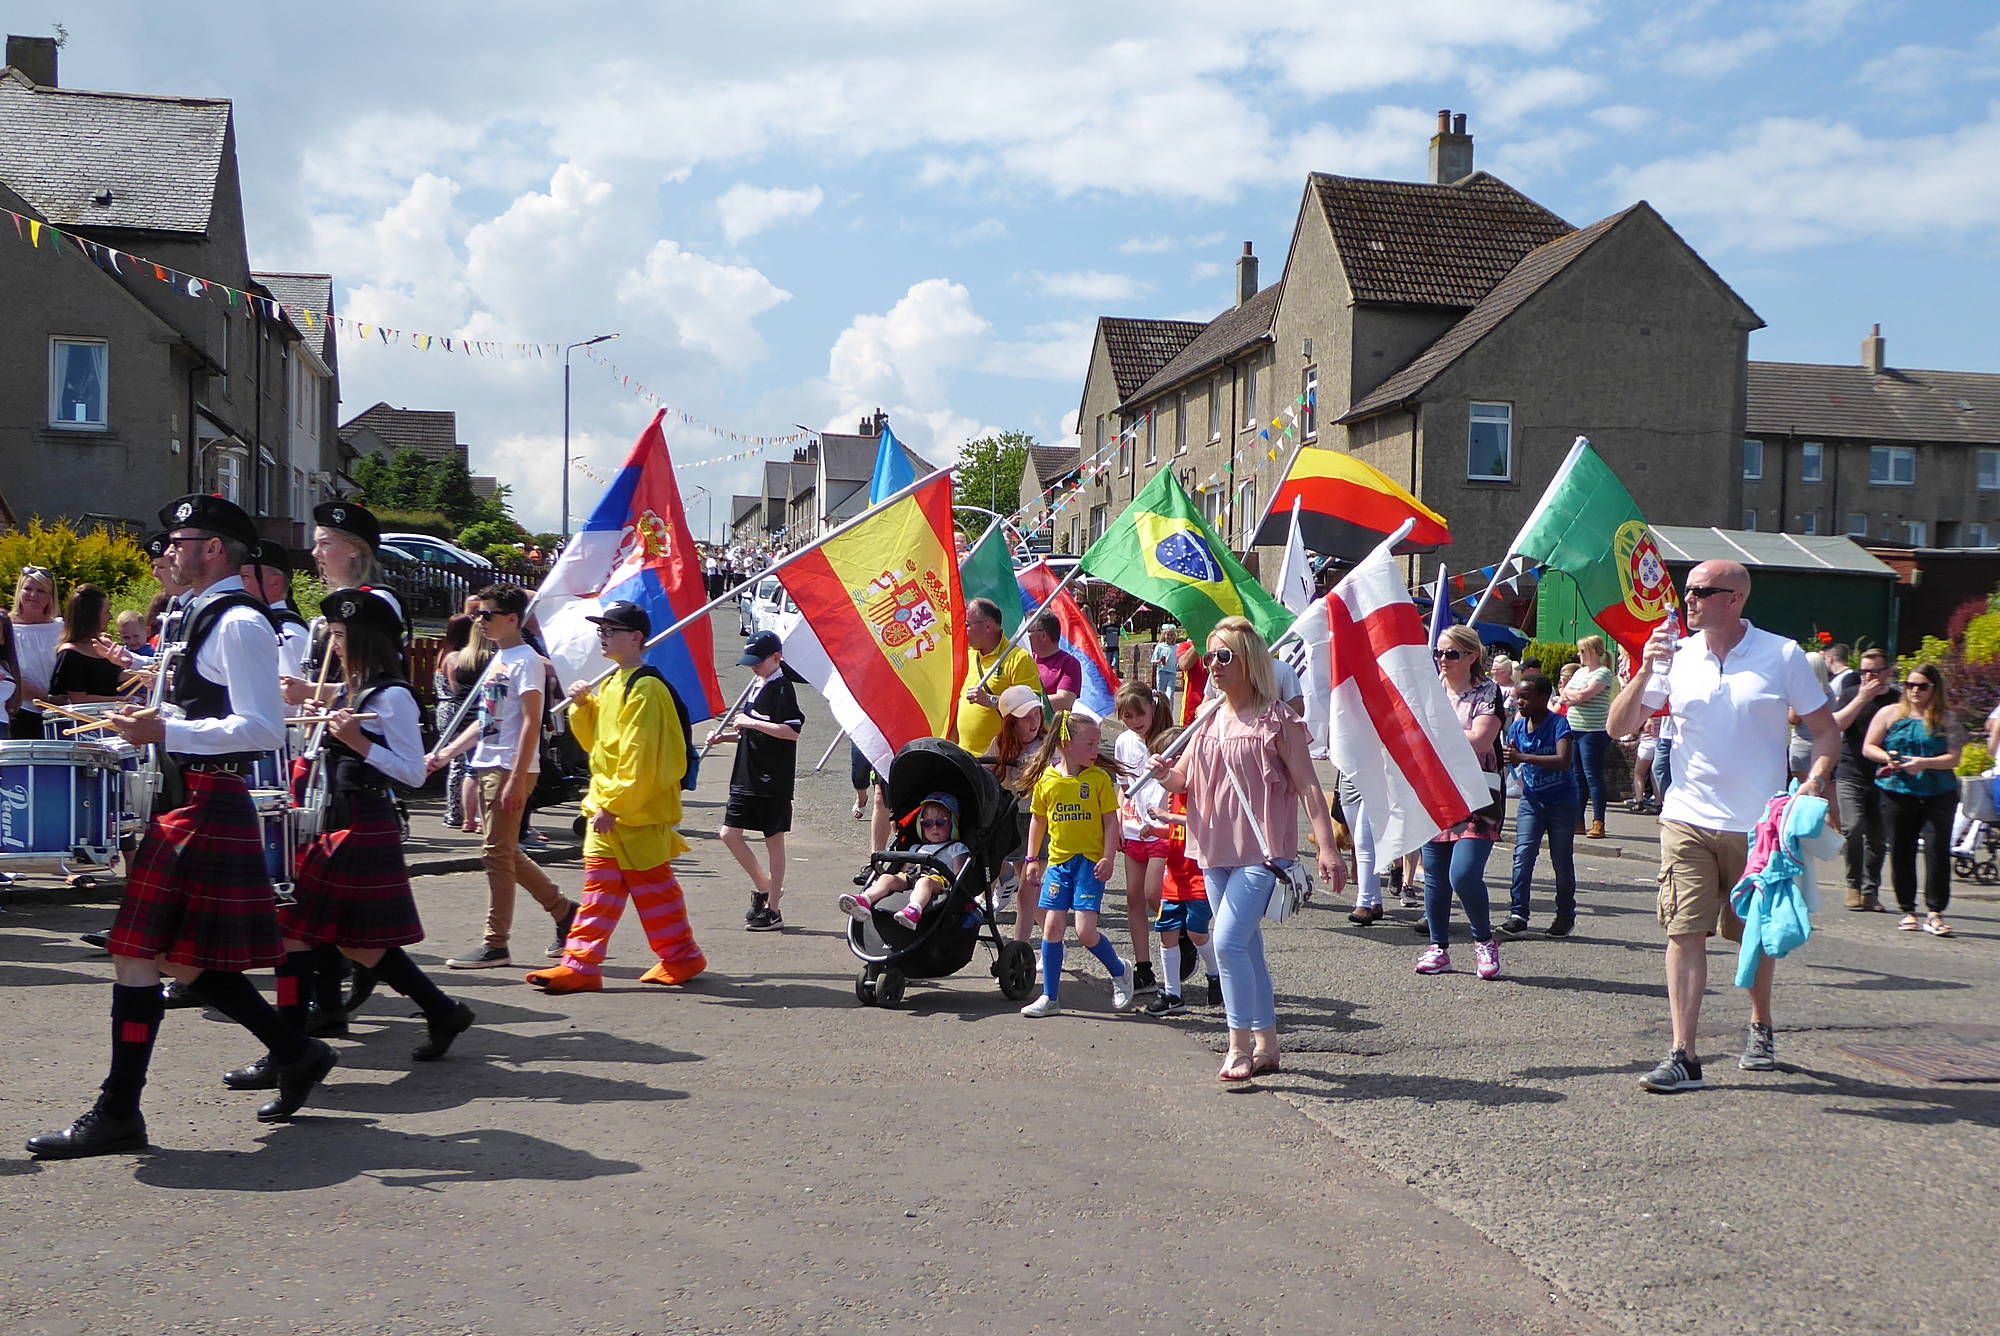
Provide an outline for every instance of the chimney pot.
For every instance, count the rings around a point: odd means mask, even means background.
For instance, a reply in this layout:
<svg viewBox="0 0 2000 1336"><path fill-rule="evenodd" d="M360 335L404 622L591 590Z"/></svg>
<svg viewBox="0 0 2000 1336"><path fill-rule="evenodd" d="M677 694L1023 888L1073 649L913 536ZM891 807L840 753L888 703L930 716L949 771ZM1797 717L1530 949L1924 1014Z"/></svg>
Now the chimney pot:
<svg viewBox="0 0 2000 1336"><path fill-rule="evenodd" d="M1245 241L1242 255L1237 261L1237 283L1236 306L1241 307L1259 292L1258 261L1252 250L1252 243Z"/></svg>
<svg viewBox="0 0 2000 1336"><path fill-rule="evenodd" d="M1450 132L1450 122L1451 112L1447 109L1440 109L1438 113L1438 133L1442 135Z"/></svg>
<svg viewBox="0 0 2000 1336"><path fill-rule="evenodd" d="M1429 161L1431 183L1443 185L1452 184L1473 174L1473 138L1466 130L1467 116L1461 113L1455 116L1448 112L1440 112L1439 131L1430 142Z"/></svg>
<svg viewBox="0 0 2000 1336"><path fill-rule="evenodd" d="M1461 135L1465 134L1467 117L1465 113L1458 113L1453 116L1452 133Z"/></svg>
<svg viewBox="0 0 2000 1336"><path fill-rule="evenodd" d="M17 36L9 34L6 39L6 65L13 67L40 87L58 87L58 47L55 39L50 37Z"/></svg>

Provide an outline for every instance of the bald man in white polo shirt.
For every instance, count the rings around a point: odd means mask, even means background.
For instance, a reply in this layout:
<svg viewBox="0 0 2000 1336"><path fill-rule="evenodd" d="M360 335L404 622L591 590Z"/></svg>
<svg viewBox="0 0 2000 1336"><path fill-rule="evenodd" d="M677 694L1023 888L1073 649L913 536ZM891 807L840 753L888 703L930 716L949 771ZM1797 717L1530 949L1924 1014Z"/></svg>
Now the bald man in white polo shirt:
<svg viewBox="0 0 2000 1336"><path fill-rule="evenodd" d="M1788 711L1797 713L1813 739L1812 761L1800 793L1823 797L1839 759L1840 736L1825 695L1797 643L1752 625L1741 616L1751 587L1748 571L1737 562L1700 563L1688 576L1684 606L1690 636L1680 640L1671 620L1653 632L1640 665L1611 708L1608 727L1614 737L1636 732L1650 715L1666 705L1678 732L1671 757L1672 781L1661 809L1659 918L1668 936L1666 972L1673 1033L1672 1052L1640 1082L1649 1091L1662 1094L1704 1087L1696 1048L1698 1023L1707 977L1707 940L1719 927L1727 940L1741 941L1742 927L1727 899L1746 867L1749 838L1769 801L1787 787ZM1770 1071L1775 1065L1771 1004L1774 960L1765 957L1751 989L1751 1021L1739 1068Z"/></svg>

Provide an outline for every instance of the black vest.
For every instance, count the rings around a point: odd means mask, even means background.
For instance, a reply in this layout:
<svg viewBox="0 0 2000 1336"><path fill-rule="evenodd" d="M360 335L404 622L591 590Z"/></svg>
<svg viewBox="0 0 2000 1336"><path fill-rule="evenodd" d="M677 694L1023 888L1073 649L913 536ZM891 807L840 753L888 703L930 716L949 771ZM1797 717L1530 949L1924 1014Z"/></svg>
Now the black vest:
<svg viewBox="0 0 2000 1336"><path fill-rule="evenodd" d="M360 754L329 734L324 743L331 791L337 794L350 794L358 792L387 793L391 782L388 776L370 764ZM401 688L416 699L414 689L406 681L386 677L364 687L351 708L357 713L367 712L367 703L384 690ZM364 736L378 746L385 742L384 736L363 723L361 727Z"/></svg>
<svg viewBox="0 0 2000 1336"><path fill-rule="evenodd" d="M209 719L226 717L232 712L228 684L211 682L196 670L198 653L226 610L244 606L264 617L266 611L264 605L244 591L230 591L213 599L185 618L182 650L171 677L166 698L189 719Z"/></svg>

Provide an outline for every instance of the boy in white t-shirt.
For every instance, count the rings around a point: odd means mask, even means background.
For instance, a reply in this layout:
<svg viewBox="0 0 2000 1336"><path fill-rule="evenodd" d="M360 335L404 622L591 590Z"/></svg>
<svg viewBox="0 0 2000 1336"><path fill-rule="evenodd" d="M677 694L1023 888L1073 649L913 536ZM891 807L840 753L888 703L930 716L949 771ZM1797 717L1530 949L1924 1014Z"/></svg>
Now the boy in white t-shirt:
<svg viewBox="0 0 2000 1336"><path fill-rule="evenodd" d="M902 852L928 855L947 865L956 876L971 854L960 838L957 828L958 804L954 798L944 793L933 793L924 800L917 813L917 843ZM877 877L862 894L841 894L838 903L842 912L859 921L868 921L877 903L911 887L907 873L886 872ZM935 873L918 876L907 903L892 916L905 927L915 929L930 903L948 887Z"/></svg>
<svg viewBox="0 0 2000 1336"><path fill-rule="evenodd" d="M515 586L495 585L479 592L473 615L498 649L479 687L477 717L457 737L427 758L433 772L471 748L469 771L479 795L483 833L482 858L489 884L489 908L483 945L447 960L448 967L462 969L511 966L509 946L517 885L525 888L555 921L554 944L545 954L560 959L576 909L535 862L519 854L518 840L525 803L537 780L547 664L522 638L521 621L528 601L524 591Z"/></svg>

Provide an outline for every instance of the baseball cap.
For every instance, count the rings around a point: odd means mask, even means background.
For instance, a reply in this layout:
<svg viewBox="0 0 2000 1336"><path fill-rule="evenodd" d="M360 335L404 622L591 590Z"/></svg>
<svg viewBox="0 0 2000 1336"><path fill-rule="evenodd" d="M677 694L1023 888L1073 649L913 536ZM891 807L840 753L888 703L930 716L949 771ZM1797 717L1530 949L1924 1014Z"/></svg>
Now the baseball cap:
<svg viewBox="0 0 2000 1336"><path fill-rule="evenodd" d="M1039 713L1043 707L1041 697L1029 686L1017 684L1007 688L998 696L997 709L1005 717L1020 717L1032 712Z"/></svg>
<svg viewBox="0 0 2000 1336"><path fill-rule="evenodd" d="M586 617L588 621L622 630L637 632L642 635L650 635L652 629L649 615L644 609L631 602L621 600L606 604L598 615Z"/></svg>
<svg viewBox="0 0 2000 1336"><path fill-rule="evenodd" d="M743 653L737 661L738 666L754 666L782 650L782 643L778 635L771 631L761 631L752 636L745 644Z"/></svg>

